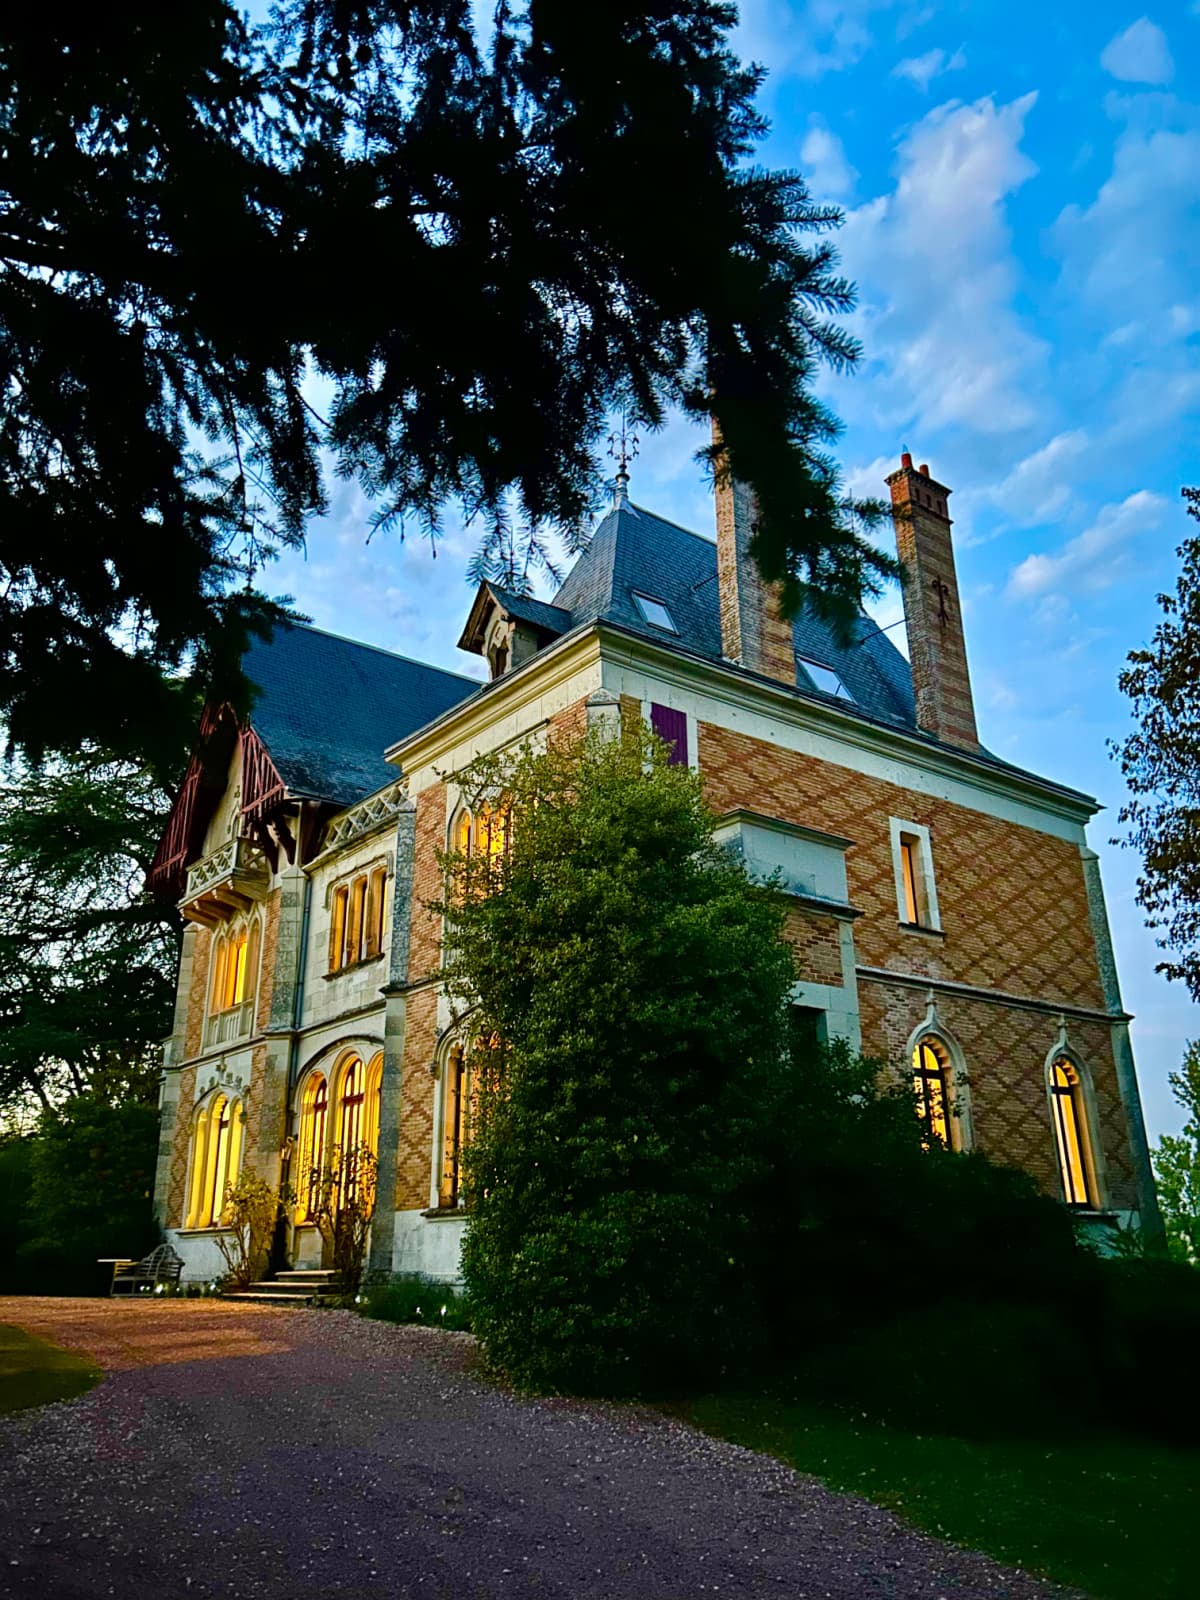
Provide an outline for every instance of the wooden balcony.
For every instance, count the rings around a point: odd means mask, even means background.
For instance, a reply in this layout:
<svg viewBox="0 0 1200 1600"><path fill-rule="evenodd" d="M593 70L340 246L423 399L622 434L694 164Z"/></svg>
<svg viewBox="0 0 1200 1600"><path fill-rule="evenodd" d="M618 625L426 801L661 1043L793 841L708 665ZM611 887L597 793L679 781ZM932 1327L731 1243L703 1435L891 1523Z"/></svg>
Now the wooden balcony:
<svg viewBox="0 0 1200 1600"><path fill-rule="evenodd" d="M264 900L269 892L271 876L266 857L258 847L245 838L234 838L188 868L185 892L179 908L186 919L208 927L216 927L255 902Z"/></svg>

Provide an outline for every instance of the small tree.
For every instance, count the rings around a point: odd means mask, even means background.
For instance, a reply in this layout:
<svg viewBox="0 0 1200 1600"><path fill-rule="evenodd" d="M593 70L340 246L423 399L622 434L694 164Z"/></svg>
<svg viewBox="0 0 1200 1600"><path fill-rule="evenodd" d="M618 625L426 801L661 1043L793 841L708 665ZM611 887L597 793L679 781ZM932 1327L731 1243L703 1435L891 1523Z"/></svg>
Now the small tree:
<svg viewBox="0 0 1200 1600"><path fill-rule="evenodd" d="M1200 1264L1200 1040L1187 1045L1179 1072L1170 1074L1169 1081L1176 1099L1188 1114L1181 1135L1163 1135L1152 1157L1170 1256L1194 1266Z"/></svg>
<svg viewBox="0 0 1200 1600"><path fill-rule="evenodd" d="M764 1092L783 1050L784 1005L794 974L778 895L750 883L740 865L717 845L697 774L671 764L661 742L633 734L616 741L593 736L476 764L461 781L511 824L490 833L503 847L446 859L450 887L444 904L450 989L469 1016L479 1070L466 1168L471 1215L462 1258L474 1323L490 1363L523 1384L549 1389L660 1390L685 1384L722 1362L744 1278L748 1221L744 1197L765 1171L761 1158Z"/></svg>
<svg viewBox="0 0 1200 1600"><path fill-rule="evenodd" d="M329 1151L324 1164L311 1180L314 1218L321 1235L328 1263L337 1274L342 1295L353 1296L361 1280L376 1198L378 1166L376 1155L368 1144L358 1144L344 1147L335 1145Z"/></svg>
<svg viewBox="0 0 1200 1600"><path fill-rule="evenodd" d="M243 1170L235 1181L226 1186L220 1226L227 1231L217 1236L217 1244L228 1266L227 1287L243 1289L260 1277L266 1266L276 1225L282 1211L291 1201L290 1190L275 1188L254 1173Z"/></svg>

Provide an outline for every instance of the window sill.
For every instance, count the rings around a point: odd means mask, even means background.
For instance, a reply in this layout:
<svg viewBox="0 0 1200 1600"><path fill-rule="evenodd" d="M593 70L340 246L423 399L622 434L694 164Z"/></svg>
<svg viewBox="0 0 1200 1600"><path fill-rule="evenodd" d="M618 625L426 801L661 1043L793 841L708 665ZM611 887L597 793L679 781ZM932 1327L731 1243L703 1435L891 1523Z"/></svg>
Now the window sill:
<svg viewBox="0 0 1200 1600"><path fill-rule="evenodd" d="M458 1206L452 1207L444 1207L438 1206L426 1210L421 1213L423 1219L433 1221L464 1220L470 1215L465 1207Z"/></svg>
<svg viewBox="0 0 1200 1600"><path fill-rule="evenodd" d="M375 954L322 974L324 981L329 981L340 978L348 974L358 972L371 966L383 959L384 951Z"/></svg>
<svg viewBox="0 0 1200 1600"><path fill-rule="evenodd" d="M231 1233L231 1228L218 1225L210 1225L203 1227L195 1227L181 1228L173 1230L178 1237L198 1237L213 1236Z"/></svg>
<svg viewBox="0 0 1200 1600"><path fill-rule="evenodd" d="M902 932L922 934L940 939L945 939L945 932L941 928L903 921L898 921L898 927Z"/></svg>

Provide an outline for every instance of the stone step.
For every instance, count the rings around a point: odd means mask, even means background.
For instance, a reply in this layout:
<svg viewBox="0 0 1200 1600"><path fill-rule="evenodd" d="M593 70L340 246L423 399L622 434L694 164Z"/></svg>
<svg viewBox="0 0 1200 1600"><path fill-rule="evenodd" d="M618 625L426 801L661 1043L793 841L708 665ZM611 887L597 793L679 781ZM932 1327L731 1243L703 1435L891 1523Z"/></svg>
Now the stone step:
<svg viewBox="0 0 1200 1600"><path fill-rule="evenodd" d="M244 1291L232 1291L224 1293L221 1298L228 1301L252 1302L264 1305L303 1307L311 1304L312 1296L299 1292L293 1293L281 1292L268 1294L252 1288Z"/></svg>
<svg viewBox="0 0 1200 1600"><path fill-rule="evenodd" d="M327 1283L335 1281L338 1275L335 1270L319 1269L282 1269L275 1274L275 1281L297 1281Z"/></svg>

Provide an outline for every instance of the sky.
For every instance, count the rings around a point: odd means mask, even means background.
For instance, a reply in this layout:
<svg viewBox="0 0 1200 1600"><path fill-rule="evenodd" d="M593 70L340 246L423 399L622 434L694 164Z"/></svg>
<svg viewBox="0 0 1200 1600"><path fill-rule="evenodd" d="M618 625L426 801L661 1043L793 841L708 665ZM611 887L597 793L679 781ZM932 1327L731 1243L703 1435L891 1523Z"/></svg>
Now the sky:
<svg viewBox="0 0 1200 1600"><path fill-rule="evenodd" d="M846 425L836 452L852 489L877 496L905 447L951 489L958 572L981 739L1000 756L1095 795L1104 807L1089 831L1102 862L1113 935L1152 1140L1183 1121L1166 1081L1200 1022L1185 990L1154 973L1161 956L1135 902L1137 858L1113 843L1124 787L1107 745L1129 729L1128 708L1115 683L1127 652L1148 642L1177 569L1175 546L1196 527L1184 516L1179 487L1200 481L1192 440L1200 403L1200 0L1141 10L1116 0L1041 9L1022 0L895 4L878 0L744 0L734 42L770 70L761 101L772 125L762 160L804 172L814 196L842 206L841 267L859 288L850 324L865 352L854 374L822 377L820 390ZM370 506L354 485L339 483L303 557L287 554L266 580L324 628L478 676L483 664L454 648L471 599L464 572L475 536L451 523L435 557L421 538L367 537ZM631 476L633 500L711 536L715 533L711 494L694 457L702 436L680 420L643 442ZM885 626L902 616L896 589L869 608Z"/></svg>

